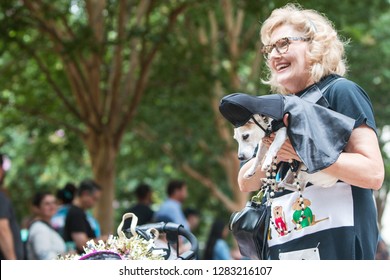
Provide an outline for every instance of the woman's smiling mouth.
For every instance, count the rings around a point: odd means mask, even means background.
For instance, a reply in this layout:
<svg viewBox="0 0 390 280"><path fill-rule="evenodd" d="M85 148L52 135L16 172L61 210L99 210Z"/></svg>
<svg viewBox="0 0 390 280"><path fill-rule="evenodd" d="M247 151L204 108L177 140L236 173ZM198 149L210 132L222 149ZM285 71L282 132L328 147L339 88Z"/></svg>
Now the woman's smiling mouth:
<svg viewBox="0 0 390 280"><path fill-rule="evenodd" d="M276 65L275 68L278 72L279 72L285 69L290 66L290 63L280 63Z"/></svg>

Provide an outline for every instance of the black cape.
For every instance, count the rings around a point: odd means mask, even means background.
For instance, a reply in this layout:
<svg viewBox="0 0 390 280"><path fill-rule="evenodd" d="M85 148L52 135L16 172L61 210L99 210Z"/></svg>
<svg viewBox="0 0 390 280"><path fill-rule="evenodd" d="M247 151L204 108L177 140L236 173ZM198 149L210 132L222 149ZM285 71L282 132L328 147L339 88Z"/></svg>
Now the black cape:
<svg viewBox="0 0 390 280"><path fill-rule="evenodd" d="M340 154L344 149L354 128L355 120L349 117L325 107L326 102L322 95L314 96L318 93L308 94L301 98L295 95L288 95L274 94L262 96L254 96L242 93L234 93L224 97L220 103L219 109L222 115L237 128L247 123L254 114L264 115L282 123L284 114L289 113L289 124L287 128L287 133L292 145L302 162L306 165L308 173L313 173L321 170L333 164L338 158Z"/></svg>

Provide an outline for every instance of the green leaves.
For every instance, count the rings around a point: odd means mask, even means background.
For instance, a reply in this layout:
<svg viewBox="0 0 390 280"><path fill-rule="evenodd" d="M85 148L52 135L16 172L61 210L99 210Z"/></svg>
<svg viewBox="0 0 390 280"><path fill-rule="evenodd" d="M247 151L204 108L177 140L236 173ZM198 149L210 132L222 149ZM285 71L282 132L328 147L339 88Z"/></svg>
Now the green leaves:
<svg viewBox="0 0 390 280"><path fill-rule="evenodd" d="M189 181L191 197L187 204L215 213L227 211L225 206L200 182L190 177L181 169L184 165L189 166L218 186L219 190L233 200L237 198L231 180L235 175L226 171L226 164L232 164L234 157L227 157L227 151L235 152L235 142L223 139L219 131L221 124L217 122L219 115L215 105L222 95L239 91L255 94L267 94L268 88L261 84L262 62L258 55L260 26L273 8L283 6L286 1L154 1L144 12L149 16L137 22L136 13L139 1L134 1L124 9L120 9L119 1L108 1L103 11L102 41L98 40L88 22L87 8L84 1L41 1L45 7L34 14L21 0L0 1L0 85L0 151L10 155L13 162L12 170L6 180L14 199L18 202L18 213L27 213L27 201L33 190L46 186L56 190L68 180L75 182L91 173L91 162L79 132L85 132L88 125L75 113L83 112L77 99L88 96L88 90L81 90L79 96L74 95L75 80L83 82L90 75L98 73L99 78L86 84L96 89L97 108L102 110L101 121L104 125L101 131L110 132L109 121L115 120L112 114L128 110L134 95L128 94L143 83L136 79L145 69L139 64L133 64L132 59L150 67L145 84L145 91L136 108L134 117L127 125L119 151L115 189L119 203L132 199L127 195L137 182L145 180L155 186L160 200L165 194L165 183L172 177L184 177ZM390 116L389 73L390 49L389 28L390 18L388 2L379 0L358 2L329 0L325 1L299 1L306 8L315 8L329 16L343 36L352 40L348 48L349 76L365 89L373 102L377 123L380 128L387 124ZM111 113L109 101L114 97L114 78L118 78L118 102ZM118 28L120 11L127 13L122 36ZM75 72L80 65L86 65L72 81L68 75L70 66ZM114 63L117 48L121 48L121 57ZM232 137L232 128L225 123L228 135ZM179 15L174 24L170 22L176 11ZM64 137L57 136L60 130L64 131ZM95 64L91 62L95 56L99 58ZM115 68L120 61L120 71ZM46 26L44 20L52 22Z"/></svg>

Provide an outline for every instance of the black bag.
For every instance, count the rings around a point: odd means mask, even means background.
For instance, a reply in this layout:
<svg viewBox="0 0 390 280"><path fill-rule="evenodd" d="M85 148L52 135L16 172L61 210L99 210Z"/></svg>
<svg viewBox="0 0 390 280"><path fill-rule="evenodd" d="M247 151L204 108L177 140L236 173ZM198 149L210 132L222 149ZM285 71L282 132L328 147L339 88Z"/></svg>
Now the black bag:
<svg viewBox="0 0 390 280"><path fill-rule="evenodd" d="M260 196L258 195L247 202L246 206L241 211L235 212L230 216L229 228L232 232L238 244L240 252L245 258L262 260L267 259L268 251L267 241L270 219L270 206L267 206L266 202L262 203L261 198L256 200Z"/></svg>

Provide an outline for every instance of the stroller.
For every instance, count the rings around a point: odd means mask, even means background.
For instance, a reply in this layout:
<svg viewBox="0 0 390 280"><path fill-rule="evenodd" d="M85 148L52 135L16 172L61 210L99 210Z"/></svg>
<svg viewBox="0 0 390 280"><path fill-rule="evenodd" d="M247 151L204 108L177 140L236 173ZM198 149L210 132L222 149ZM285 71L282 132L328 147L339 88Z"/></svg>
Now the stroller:
<svg viewBox="0 0 390 280"><path fill-rule="evenodd" d="M155 252L162 252L161 255L164 260L171 259L172 253L175 252L176 257L173 259L182 260L193 260L197 258L198 246L198 242L196 237L191 232L187 230L181 225L170 222L161 222L136 226L138 219L133 213L127 213L122 216L122 221L118 227L117 232L120 239L128 241L135 237L139 242L150 244L147 246L148 254ZM118 251L106 250L98 250L92 249L84 255L79 258L79 260L121 260L126 259ZM167 248L160 248L154 245L154 242L158 237L160 233L166 234L167 244ZM190 248L186 251L179 254L180 245L179 238L184 238L190 243ZM128 218L132 218L131 224L130 228L123 230L124 221Z"/></svg>

